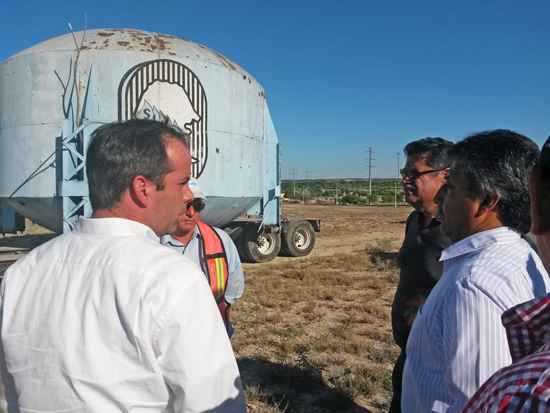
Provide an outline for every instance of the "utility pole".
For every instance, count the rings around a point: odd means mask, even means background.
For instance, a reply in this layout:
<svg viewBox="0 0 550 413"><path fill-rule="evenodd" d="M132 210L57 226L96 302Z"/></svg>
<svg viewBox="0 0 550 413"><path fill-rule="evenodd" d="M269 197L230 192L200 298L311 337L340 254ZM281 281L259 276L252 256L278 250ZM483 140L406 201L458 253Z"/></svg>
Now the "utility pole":
<svg viewBox="0 0 550 413"><path fill-rule="evenodd" d="M394 206L397 207L397 180L399 176L400 172L400 164L399 166L400 160L400 152L396 152L397 158L397 173L395 181L395 202Z"/></svg>
<svg viewBox="0 0 550 413"><path fill-rule="evenodd" d="M295 188L296 190L295 179L295 167L293 167L293 194L295 198L296 193Z"/></svg>
<svg viewBox="0 0 550 413"><path fill-rule="evenodd" d="M372 163L372 156L373 150L372 152L372 147L368 147L369 152L368 161L368 170L369 190L369 206L371 203L372 187L371 170L373 166Z"/></svg>
<svg viewBox="0 0 550 413"><path fill-rule="evenodd" d="M338 204L338 183L336 183L336 204Z"/></svg>
<svg viewBox="0 0 550 413"><path fill-rule="evenodd" d="M309 173L310 172L306 171L306 190L308 193L309 196Z"/></svg>
<svg viewBox="0 0 550 413"><path fill-rule="evenodd" d="M369 175L369 199L372 193L371 178L372 159L372 149L373 148L369 147L369 159L368 157L369 163L369 167L368 165L369 172L368 177Z"/></svg>

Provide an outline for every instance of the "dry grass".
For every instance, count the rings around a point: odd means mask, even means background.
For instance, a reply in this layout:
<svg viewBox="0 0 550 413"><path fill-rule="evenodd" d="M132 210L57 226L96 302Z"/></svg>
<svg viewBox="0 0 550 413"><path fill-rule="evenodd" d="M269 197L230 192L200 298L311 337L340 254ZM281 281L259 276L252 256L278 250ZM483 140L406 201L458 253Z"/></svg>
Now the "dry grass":
<svg viewBox="0 0 550 413"><path fill-rule="evenodd" d="M398 275L395 258L399 242L397 237L394 241L384 240L368 244L349 252L336 252L329 256L312 256L301 258L278 258L270 263L259 265L245 264L246 285L245 296L234 305L232 320L236 331L233 346L241 371L249 412L323 412L344 411L348 412L387 411L391 397L391 371L399 350L391 337L390 311ZM331 232L323 235L329 238L335 235Z"/></svg>

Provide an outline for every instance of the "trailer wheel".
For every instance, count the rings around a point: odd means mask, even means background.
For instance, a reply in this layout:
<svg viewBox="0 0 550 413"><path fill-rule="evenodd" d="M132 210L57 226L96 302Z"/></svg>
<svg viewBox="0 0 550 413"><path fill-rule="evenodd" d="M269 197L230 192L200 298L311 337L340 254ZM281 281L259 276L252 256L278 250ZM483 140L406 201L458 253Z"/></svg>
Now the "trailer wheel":
<svg viewBox="0 0 550 413"><path fill-rule="evenodd" d="M244 235L242 247L244 252L251 262L258 263L262 263L272 261L278 254L281 247L281 238L279 233L274 233L258 232L259 228L258 224L247 227Z"/></svg>
<svg viewBox="0 0 550 413"><path fill-rule="evenodd" d="M244 245L245 244L244 239L246 232L248 228L244 226L241 231L240 233L234 242L237 248L241 262L242 263L249 263L251 262L247 254L246 253Z"/></svg>
<svg viewBox="0 0 550 413"><path fill-rule="evenodd" d="M285 232L283 229L282 240L282 250L287 256L296 257L306 256L311 252L315 244L315 232L312 226L308 221L302 219L290 220Z"/></svg>

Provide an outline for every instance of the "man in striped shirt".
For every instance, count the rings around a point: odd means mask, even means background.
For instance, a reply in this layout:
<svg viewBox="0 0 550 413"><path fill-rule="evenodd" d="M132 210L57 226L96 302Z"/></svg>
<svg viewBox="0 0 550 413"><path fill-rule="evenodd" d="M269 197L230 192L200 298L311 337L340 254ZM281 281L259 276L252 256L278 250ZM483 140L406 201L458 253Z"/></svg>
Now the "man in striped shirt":
<svg viewBox="0 0 550 413"><path fill-rule="evenodd" d="M550 410L550 294L517 306L505 312L502 318L502 322L507 331L510 350L514 364L503 368L489 379L475 394L465 408L464 412L485 412L489 411L502 412L517 411L546 412ZM532 170L530 181L531 213L532 221L531 232L537 236L539 254L547 269L550 268L550 137L543 147L539 165Z"/></svg>
<svg viewBox="0 0 550 413"><path fill-rule="evenodd" d="M504 311L518 304L550 291L550 283L541 261L521 235L530 229L527 178L539 155L538 146L528 138L507 130L497 130L473 135L454 145L449 152L450 167L445 184L435 197L441 222L441 231L455 243L444 250L441 257L445 267L442 276L418 314L409 337L403 383L402 409L406 412L460 411L477 388L498 369L510 363L511 359L506 340L506 332L499 320Z"/></svg>

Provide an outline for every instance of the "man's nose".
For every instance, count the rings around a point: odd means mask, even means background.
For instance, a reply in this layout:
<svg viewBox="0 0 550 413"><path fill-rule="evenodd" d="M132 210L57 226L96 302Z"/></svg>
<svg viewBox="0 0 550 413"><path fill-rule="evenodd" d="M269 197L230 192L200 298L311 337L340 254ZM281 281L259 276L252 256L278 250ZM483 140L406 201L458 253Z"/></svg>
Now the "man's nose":
<svg viewBox="0 0 550 413"><path fill-rule="evenodd" d="M186 185L184 190L183 192L182 201L185 203L193 202L194 199L194 195L188 185Z"/></svg>
<svg viewBox="0 0 550 413"><path fill-rule="evenodd" d="M192 205L188 205L186 212L186 215L191 218L193 217L196 211Z"/></svg>

